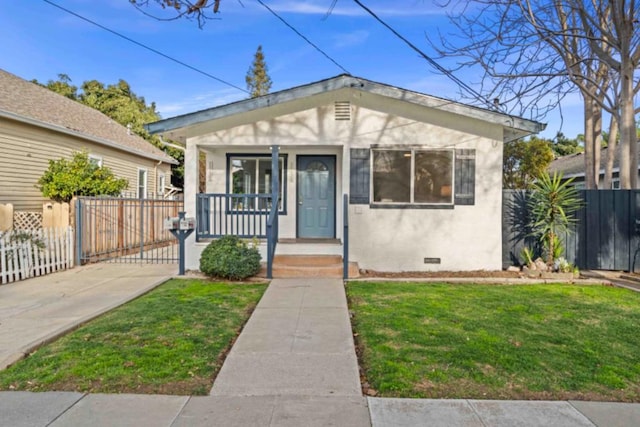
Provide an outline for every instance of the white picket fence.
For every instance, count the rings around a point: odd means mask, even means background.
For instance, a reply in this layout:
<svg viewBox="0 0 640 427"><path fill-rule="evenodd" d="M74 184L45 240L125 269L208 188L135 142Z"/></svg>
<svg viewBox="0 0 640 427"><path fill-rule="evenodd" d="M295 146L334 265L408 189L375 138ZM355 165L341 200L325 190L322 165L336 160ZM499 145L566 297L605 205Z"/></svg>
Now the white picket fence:
<svg viewBox="0 0 640 427"><path fill-rule="evenodd" d="M72 227L51 228L36 230L11 230L4 232L0 232L0 283L4 284L67 269L73 267L74 259L74 235Z"/></svg>

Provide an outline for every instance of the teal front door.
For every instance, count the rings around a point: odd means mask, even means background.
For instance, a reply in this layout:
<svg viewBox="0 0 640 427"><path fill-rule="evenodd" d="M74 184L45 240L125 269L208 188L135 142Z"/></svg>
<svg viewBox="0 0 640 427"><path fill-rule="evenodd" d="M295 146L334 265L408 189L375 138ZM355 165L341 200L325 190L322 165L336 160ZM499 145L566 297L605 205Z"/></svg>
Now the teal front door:
<svg viewBox="0 0 640 427"><path fill-rule="evenodd" d="M297 156L298 181L297 186L297 234L299 238L335 238L335 172L336 158L332 156Z"/></svg>

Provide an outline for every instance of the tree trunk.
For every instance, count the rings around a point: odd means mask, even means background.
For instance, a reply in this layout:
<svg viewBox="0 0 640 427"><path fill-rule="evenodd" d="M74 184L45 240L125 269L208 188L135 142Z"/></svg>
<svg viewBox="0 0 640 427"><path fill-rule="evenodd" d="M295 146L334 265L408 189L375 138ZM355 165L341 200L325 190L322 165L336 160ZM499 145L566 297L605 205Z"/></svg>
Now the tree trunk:
<svg viewBox="0 0 640 427"><path fill-rule="evenodd" d="M615 159L616 153L618 133L618 124L616 118L612 115L610 120L609 129L609 136L605 169L604 175L604 179L602 188L609 189L613 188L613 167Z"/></svg>
<svg viewBox="0 0 640 427"><path fill-rule="evenodd" d="M588 95L583 94L584 104L584 142L585 154L584 158L585 166L585 181L586 189L597 189L597 173L594 173L596 169L594 143L595 138L594 131L594 110L593 106L594 102Z"/></svg>
<svg viewBox="0 0 640 427"><path fill-rule="evenodd" d="M621 181L621 187L627 189L634 189L638 188L638 152L633 100L633 67L629 60L626 69L622 69L621 78L620 116L620 131L621 159L620 170L621 174L625 171L628 175L628 182L626 186L622 186L622 178Z"/></svg>
<svg viewBox="0 0 640 427"><path fill-rule="evenodd" d="M622 149L626 145L628 156L628 161L626 165L629 175L629 188L634 189L638 188L638 144L636 140L636 124L633 105L633 66L630 70L626 70L622 74L621 84L622 88L620 99L620 144ZM620 169L622 170L623 166L621 162Z"/></svg>
<svg viewBox="0 0 640 427"><path fill-rule="evenodd" d="M601 188L600 185L601 158L602 140L602 109L596 102L592 102L593 112L593 139L594 177L595 189Z"/></svg>

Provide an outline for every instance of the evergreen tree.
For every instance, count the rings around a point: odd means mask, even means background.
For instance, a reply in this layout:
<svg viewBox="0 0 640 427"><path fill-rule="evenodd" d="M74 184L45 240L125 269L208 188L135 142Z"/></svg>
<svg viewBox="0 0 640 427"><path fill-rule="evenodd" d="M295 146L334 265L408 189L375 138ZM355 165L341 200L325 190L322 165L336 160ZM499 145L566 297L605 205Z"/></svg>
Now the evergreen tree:
<svg viewBox="0 0 640 427"><path fill-rule="evenodd" d="M259 45L255 54L253 62L247 73L245 80L246 80L247 88L250 93L251 98L253 98L268 94L270 90L272 83L271 79L268 74L268 67L267 67L261 45Z"/></svg>

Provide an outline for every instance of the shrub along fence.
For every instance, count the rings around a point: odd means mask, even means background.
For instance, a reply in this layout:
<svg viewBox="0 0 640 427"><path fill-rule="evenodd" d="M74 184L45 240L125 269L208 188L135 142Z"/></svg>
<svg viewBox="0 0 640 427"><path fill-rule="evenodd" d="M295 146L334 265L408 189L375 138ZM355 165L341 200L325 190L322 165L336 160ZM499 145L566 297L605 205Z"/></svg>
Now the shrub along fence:
<svg viewBox="0 0 640 427"><path fill-rule="evenodd" d="M640 269L640 235L637 230L636 221L640 222L640 190L579 190L578 193L584 205L576 214L576 222L573 227L573 232L561 237L565 250L565 258L580 269L594 269L632 271ZM503 268L513 265L520 265L522 261L520 255L524 247L539 249L539 243L535 237L530 236L530 230L527 225L529 220L527 205L528 192L515 190L504 190L503 195L503 236L503 256L502 260Z"/></svg>

